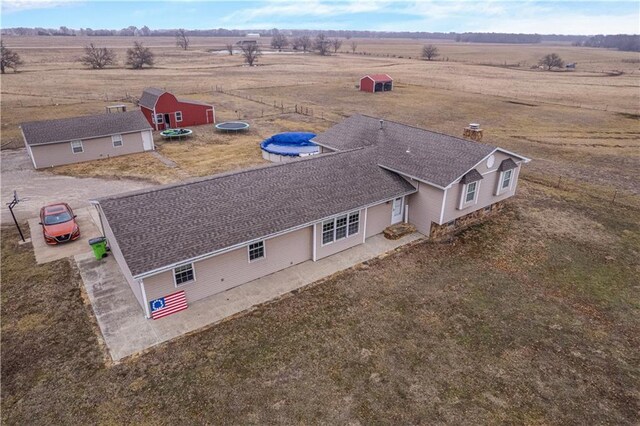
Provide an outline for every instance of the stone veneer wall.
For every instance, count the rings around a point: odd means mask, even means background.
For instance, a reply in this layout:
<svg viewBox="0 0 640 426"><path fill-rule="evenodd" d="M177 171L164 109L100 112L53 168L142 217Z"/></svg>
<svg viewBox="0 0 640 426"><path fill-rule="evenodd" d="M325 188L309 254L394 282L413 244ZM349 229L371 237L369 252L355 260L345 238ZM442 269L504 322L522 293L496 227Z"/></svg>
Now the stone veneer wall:
<svg viewBox="0 0 640 426"><path fill-rule="evenodd" d="M439 240L450 236L455 233L481 221L485 218L494 214L502 210L504 206L504 201L500 201L489 206L489 210L485 210L485 208L480 209L458 218L448 223L441 225L432 222L430 232L430 239L435 240Z"/></svg>

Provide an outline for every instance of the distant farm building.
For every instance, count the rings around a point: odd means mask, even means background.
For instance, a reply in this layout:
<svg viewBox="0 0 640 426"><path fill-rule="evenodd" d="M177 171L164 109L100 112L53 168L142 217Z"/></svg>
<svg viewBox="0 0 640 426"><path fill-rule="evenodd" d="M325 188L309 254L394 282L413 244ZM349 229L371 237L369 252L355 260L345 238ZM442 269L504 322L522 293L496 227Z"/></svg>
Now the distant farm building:
<svg viewBox="0 0 640 426"><path fill-rule="evenodd" d="M360 90L373 93L376 92L391 91L393 87L393 79L387 74L370 74L366 75L360 79Z"/></svg>
<svg viewBox="0 0 640 426"><path fill-rule="evenodd" d="M260 38L260 34L258 33L247 33L246 36L248 38L256 38L254 39Z"/></svg>
<svg viewBox="0 0 640 426"><path fill-rule="evenodd" d="M155 88L147 88L143 92L139 105L148 122L153 126L155 130L160 130L207 124L215 122L215 113L212 105L197 101L182 99L178 99L172 94L161 89Z"/></svg>

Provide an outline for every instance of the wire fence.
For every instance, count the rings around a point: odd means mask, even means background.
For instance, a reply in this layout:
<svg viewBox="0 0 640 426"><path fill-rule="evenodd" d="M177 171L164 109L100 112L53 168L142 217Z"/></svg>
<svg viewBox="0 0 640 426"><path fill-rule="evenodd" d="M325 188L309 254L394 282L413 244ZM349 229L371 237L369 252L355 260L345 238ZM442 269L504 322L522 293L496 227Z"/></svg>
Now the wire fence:
<svg viewBox="0 0 640 426"><path fill-rule="evenodd" d="M640 210L640 194L634 193L628 190L616 189L585 184L566 176L529 174L520 175L523 180L548 187L562 190L571 193L577 193L601 201L620 206L631 208L636 210Z"/></svg>

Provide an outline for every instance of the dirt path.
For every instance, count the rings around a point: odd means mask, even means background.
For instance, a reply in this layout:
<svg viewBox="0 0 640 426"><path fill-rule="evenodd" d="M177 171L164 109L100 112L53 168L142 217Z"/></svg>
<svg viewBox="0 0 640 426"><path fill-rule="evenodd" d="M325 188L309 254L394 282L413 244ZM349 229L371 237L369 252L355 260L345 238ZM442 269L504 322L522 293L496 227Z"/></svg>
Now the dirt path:
<svg viewBox="0 0 640 426"><path fill-rule="evenodd" d="M37 216L42 205L53 202L62 201L69 203L73 209L89 206L89 200L113 194L145 188L154 185L148 182L131 180L112 180L92 178L80 178L57 175L44 171L35 171L24 148L17 150L2 150L1 155L1 224L13 223L6 204L13 198L13 191L16 190L20 198L26 199L15 207L14 211L19 221L23 221Z"/></svg>

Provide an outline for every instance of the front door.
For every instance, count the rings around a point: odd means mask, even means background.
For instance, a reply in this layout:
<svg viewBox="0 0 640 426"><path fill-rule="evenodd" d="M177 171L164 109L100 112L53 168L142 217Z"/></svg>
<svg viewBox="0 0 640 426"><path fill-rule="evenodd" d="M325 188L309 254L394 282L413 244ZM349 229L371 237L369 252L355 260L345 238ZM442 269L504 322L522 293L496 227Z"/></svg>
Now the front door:
<svg viewBox="0 0 640 426"><path fill-rule="evenodd" d="M167 113L165 114L164 115L165 129L168 129L172 127L171 124L170 118L170 114Z"/></svg>
<svg viewBox="0 0 640 426"><path fill-rule="evenodd" d="M391 224L394 224L402 221L403 203L403 198L397 198L393 200L392 213Z"/></svg>

